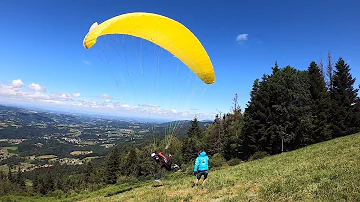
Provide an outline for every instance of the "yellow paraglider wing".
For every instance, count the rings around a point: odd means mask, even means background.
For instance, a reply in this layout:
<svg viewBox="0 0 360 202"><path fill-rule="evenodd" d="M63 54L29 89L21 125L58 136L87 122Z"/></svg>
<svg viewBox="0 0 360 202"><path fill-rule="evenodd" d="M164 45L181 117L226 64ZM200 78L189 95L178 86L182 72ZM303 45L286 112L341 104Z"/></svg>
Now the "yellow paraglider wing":
<svg viewBox="0 0 360 202"><path fill-rule="evenodd" d="M92 47L95 44L98 37L103 35L112 34L122 34L129 35L145 39L154 43L165 49L179 59L195 73L201 80L207 84L212 84L215 80L214 70L209 56L200 42L190 30L180 23L171 19L157 14L138 12L134 13L128 13L114 17L100 24L94 23L91 27L89 32L85 37L83 43L84 47L88 49Z"/></svg>

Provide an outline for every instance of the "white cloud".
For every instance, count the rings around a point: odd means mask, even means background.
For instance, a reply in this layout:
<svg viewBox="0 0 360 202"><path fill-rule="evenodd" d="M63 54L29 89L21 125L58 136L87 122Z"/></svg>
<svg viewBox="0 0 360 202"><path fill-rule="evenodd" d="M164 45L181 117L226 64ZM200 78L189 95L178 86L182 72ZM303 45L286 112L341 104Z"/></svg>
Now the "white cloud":
<svg viewBox="0 0 360 202"><path fill-rule="evenodd" d="M236 37L236 41L244 41L248 40L248 34L240 34Z"/></svg>
<svg viewBox="0 0 360 202"><path fill-rule="evenodd" d="M26 102L30 101L36 103L43 103L58 104L62 104L64 103L60 101L62 100L66 100L65 101L69 100L68 94L64 94L55 95L57 94L48 95L38 91L34 92L27 92L21 89L22 88L17 88L13 87L14 85L14 81L12 84L7 86L1 85L0 86L0 94L3 99L0 99L1 100L12 99L16 99L20 101L22 100ZM31 87L35 90L37 90L42 89L41 85L40 88L36 84ZM21 82L15 82L15 84L19 84ZM18 86L20 85L16 85L14 86Z"/></svg>
<svg viewBox="0 0 360 202"><path fill-rule="evenodd" d="M139 106L132 106L128 104L117 104L113 106L117 108L119 107L125 109L129 111L130 110L135 110L139 109Z"/></svg>
<svg viewBox="0 0 360 202"><path fill-rule="evenodd" d="M35 99L50 99L50 96L49 95L45 95L45 94L38 92L33 93L35 94L31 93L26 93L24 92L22 93L23 97Z"/></svg>
<svg viewBox="0 0 360 202"><path fill-rule="evenodd" d="M17 88L19 88L23 86L25 84L19 79L15 80L13 80L12 83L12 87Z"/></svg>
<svg viewBox="0 0 360 202"><path fill-rule="evenodd" d="M103 95L98 95L97 97L105 99L112 99L112 97L107 94L101 94Z"/></svg>
<svg viewBox="0 0 360 202"><path fill-rule="evenodd" d="M28 86L28 87L30 90L39 91L45 91L45 88L41 86L38 84L33 83Z"/></svg>
<svg viewBox="0 0 360 202"><path fill-rule="evenodd" d="M143 104L139 106L148 107L161 107L159 105L151 104Z"/></svg>
<svg viewBox="0 0 360 202"><path fill-rule="evenodd" d="M18 93L18 89L17 89L12 86L10 86L0 85L0 95L5 96L16 96Z"/></svg>
<svg viewBox="0 0 360 202"><path fill-rule="evenodd" d="M194 114L201 116L201 113L196 113L189 111L184 111L172 108L168 109L162 108L155 103L151 104L132 105L131 103L120 103L107 94L104 94L97 96L105 99L101 101L74 99L76 97L80 97L80 92L75 92L69 93L65 92L57 93L53 93L39 92L46 89L35 82L28 86L28 88L34 91L30 91L20 86L24 85L20 78L10 83L2 85L0 85L0 102L18 103L27 104L32 103L35 105L55 105L61 107L68 107L70 110L75 108L86 111L99 112L103 112L116 115L143 116L145 113L147 117L150 113L150 118L164 118L166 117L172 119L189 119L193 118ZM214 114L210 116L213 118Z"/></svg>
<svg viewBox="0 0 360 202"><path fill-rule="evenodd" d="M116 107L112 104L107 104L106 103L105 108L114 109Z"/></svg>
<svg viewBox="0 0 360 202"><path fill-rule="evenodd" d="M84 106L83 103L73 103L70 105L75 106L81 107Z"/></svg>
<svg viewBox="0 0 360 202"><path fill-rule="evenodd" d="M87 60L83 60L83 63L87 65L92 65L92 63L91 62Z"/></svg>
<svg viewBox="0 0 360 202"><path fill-rule="evenodd" d="M80 97L80 93L72 93L72 96L75 97Z"/></svg>
<svg viewBox="0 0 360 202"><path fill-rule="evenodd" d="M53 100L47 99L49 100L41 100L41 102L55 104L63 104L63 102L57 100Z"/></svg>
<svg viewBox="0 0 360 202"><path fill-rule="evenodd" d="M53 93L49 96L51 96L51 99L56 100L68 101L72 100L72 97L67 93Z"/></svg>

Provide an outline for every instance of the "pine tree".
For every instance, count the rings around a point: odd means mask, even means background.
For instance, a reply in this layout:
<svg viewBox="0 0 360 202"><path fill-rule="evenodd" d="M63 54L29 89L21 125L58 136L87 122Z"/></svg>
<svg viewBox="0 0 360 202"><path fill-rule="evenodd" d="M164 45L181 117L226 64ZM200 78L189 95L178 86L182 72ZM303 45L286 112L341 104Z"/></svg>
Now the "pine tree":
<svg viewBox="0 0 360 202"><path fill-rule="evenodd" d="M327 57L328 61L327 70L327 76L328 80L327 81L328 88L331 92L332 91L333 85L333 70L334 72L333 67L332 58L330 52L331 51L328 51L328 55Z"/></svg>
<svg viewBox="0 0 360 202"><path fill-rule="evenodd" d="M244 113L244 117L243 138L242 145L242 154L241 159L245 160L249 158L253 154L258 151L263 151L263 147L262 149L259 142L264 126L265 128L266 121L266 117L267 107L269 104L269 93L267 93L265 89L268 87L267 82L270 76L265 74L262 77L262 82L257 79L254 81L252 89L250 93L250 100L248 103Z"/></svg>
<svg viewBox="0 0 360 202"><path fill-rule="evenodd" d="M182 152L183 142L178 139L178 138L174 136L171 140L170 143L169 152L172 156L171 158L172 162L179 165L182 164Z"/></svg>
<svg viewBox="0 0 360 202"><path fill-rule="evenodd" d="M55 185L52 175L49 173L48 172L45 176L44 183L44 187L46 191L46 193L55 191Z"/></svg>
<svg viewBox="0 0 360 202"><path fill-rule="evenodd" d="M238 103L238 97L237 93L236 93L233 99L233 105L231 109L231 112L226 114L224 121L224 130L225 132L223 140L224 149L224 157L227 161L233 158L240 158L239 154L241 151L241 143L243 139L242 136L241 132L243 125L243 116L241 112L241 109Z"/></svg>
<svg viewBox="0 0 360 202"><path fill-rule="evenodd" d="M22 172L20 168L19 166L16 179L17 184L19 184L23 189L26 185L25 184L24 176L23 178Z"/></svg>
<svg viewBox="0 0 360 202"><path fill-rule="evenodd" d="M38 193L39 191L38 186L39 188L39 181L38 176L35 172L35 175L32 181L33 186L32 184L33 192Z"/></svg>
<svg viewBox="0 0 360 202"><path fill-rule="evenodd" d="M331 90L332 108L331 120L333 129L333 137L338 137L352 134L360 131L360 122L359 118L358 105L355 104L358 103L357 93L359 89L354 89L355 78L352 78L349 65L340 57L335 66L336 69L334 73L332 81L333 85L333 89Z"/></svg>
<svg viewBox="0 0 360 202"><path fill-rule="evenodd" d="M310 87L310 91L312 103L311 111L313 116L314 122L314 138L315 142L319 142L331 139L331 133L329 121L329 116L328 116L331 107L329 94L327 90L325 81L320 67L313 61L308 68L309 79Z"/></svg>
<svg viewBox="0 0 360 202"><path fill-rule="evenodd" d="M318 66L322 77L325 83L325 87L326 85L325 78L326 78L324 70L324 66L322 56L320 58L319 65Z"/></svg>
<svg viewBox="0 0 360 202"><path fill-rule="evenodd" d="M8 180L13 183L15 180L15 179L9 166L8 167Z"/></svg>
<svg viewBox="0 0 360 202"><path fill-rule="evenodd" d="M126 161L124 163L126 170L127 176L137 176L138 174L138 159L136 151L137 150L133 147L131 147L129 151L127 153L126 157Z"/></svg>
<svg viewBox="0 0 360 202"><path fill-rule="evenodd" d="M277 72L271 75L270 84L270 98L271 106L269 110L271 111L268 120L269 125L265 134L268 134L267 153L274 154L278 153L284 150L291 150L308 145L313 142L312 135L313 128L312 119L310 111L311 102L309 88L308 72L304 71L300 71L290 66L286 66ZM270 150L268 145L272 145Z"/></svg>
<svg viewBox="0 0 360 202"><path fill-rule="evenodd" d="M194 138L192 137L199 139L201 138L201 133L202 133L201 129L199 125L199 122L196 116L191 122L191 125L189 129L188 130L188 136L192 138Z"/></svg>
<svg viewBox="0 0 360 202"><path fill-rule="evenodd" d="M209 129L206 140L208 142L207 143L206 147L209 155L213 155L217 153L221 154L223 157L224 139L225 135L224 126L224 117L222 117L221 112L219 116L219 114L216 114L216 116L211 128Z"/></svg>
<svg viewBox="0 0 360 202"><path fill-rule="evenodd" d="M106 159L106 165L105 182L108 184L115 184L117 181L117 175L119 170L120 164L119 160L120 152L118 148L119 147L115 147L108 155Z"/></svg>
<svg viewBox="0 0 360 202"><path fill-rule="evenodd" d="M183 159L184 162L188 162L194 160L197 156L198 151L203 148L203 142L202 131L199 125L199 122L196 117L191 121L191 125L189 128L187 132L187 136L184 140L182 147Z"/></svg>
<svg viewBox="0 0 360 202"><path fill-rule="evenodd" d="M91 161L89 161L86 166L85 175L85 182L88 183L90 182L91 178L91 173L92 173L94 169L92 164Z"/></svg>
<svg viewBox="0 0 360 202"><path fill-rule="evenodd" d="M245 120L244 131L243 151L246 158L258 151L262 151L269 154L274 154L279 153L284 150L292 150L309 144L313 142L311 133L313 127L311 114L309 108L311 103L310 97L308 76L306 71L299 71L294 68L289 66L279 69L276 63L270 76L264 75L260 83L254 82L253 89L251 93L251 99L245 112L244 117Z"/></svg>
<svg viewBox="0 0 360 202"><path fill-rule="evenodd" d="M57 177L55 181L55 189L62 190L64 190L63 177L64 176L61 175L57 176Z"/></svg>
<svg viewBox="0 0 360 202"><path fill-rule="evenodd" d="M0 171L0 180L5 181L6 181L7 177L4 171Z"/></svg>

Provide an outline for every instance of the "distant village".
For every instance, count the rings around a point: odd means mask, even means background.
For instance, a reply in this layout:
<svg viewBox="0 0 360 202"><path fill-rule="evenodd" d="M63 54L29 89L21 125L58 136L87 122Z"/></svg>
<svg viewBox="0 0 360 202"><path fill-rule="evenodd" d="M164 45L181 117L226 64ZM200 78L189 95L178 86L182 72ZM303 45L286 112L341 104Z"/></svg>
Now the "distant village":
<svg viewBox="0 0 360 202"><path fill-rule="evenodd" d="M11 161L11 170L19 169L23 172L43 168L50 168L56 164L65 165L80 165L92 159L102 157L91 155L80 159L76 157L92 154L91 147L96 146L107 149L115 146L117 142L128 142L143 139L145 134L150 132L147 125L134 121L124 120L90 119L78 116L56 114L45 112L37 112L32 110L20 109L8 107L4 107L0 109L0 116L5 117L0 123L0 130L18 130L19 128L28 127L32 130L32 144L39 148L48 146L44 140L56 140L63 144L69 143L80 149L72 148L68 153L74 157L66 156L69 158L59 158L55 152L53 155L45 155L50 152L38 152L27 154L33 156L27 156L18 151L24 141L27 141L28 134L15 133L14 138L11 137L0 139L0 143L3 142L7 146L0 147L0 159L2 170L7 170L7 164ZM48 128L52 126L52 130L43 130ZM8 158L16 157L9 161ZM84 149L90 145L89 149Z"/></svg>

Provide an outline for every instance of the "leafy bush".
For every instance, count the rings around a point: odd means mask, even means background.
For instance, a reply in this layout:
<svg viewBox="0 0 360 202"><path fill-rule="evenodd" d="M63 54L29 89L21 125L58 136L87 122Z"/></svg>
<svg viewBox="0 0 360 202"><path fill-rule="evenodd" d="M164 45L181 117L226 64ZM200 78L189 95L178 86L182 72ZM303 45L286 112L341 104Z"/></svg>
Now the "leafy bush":
<svg viewBox="0 0 360 202"><path fill-rule="evenodd" d="M249 159L249 161L252 161L257 159L261 159L265 157L266 156L268 155L264 152L262 151L258 151L254 153Z"/></svg>
<svg viewBox="0 0 360 202"><path fill-rule="evenodd" d="M243 162L241 160L237 158L232 158L234 159L230 159L227 163L231 166L234 166L239 164Z"/></svg>
<svg viewBox="0 0 360 202"><path fill-rule="evenodd" d="M209 160L209 167L213 168L220 167L224 164L226 163L226 159L219 153L217 153L213 155Z"/></svg>

